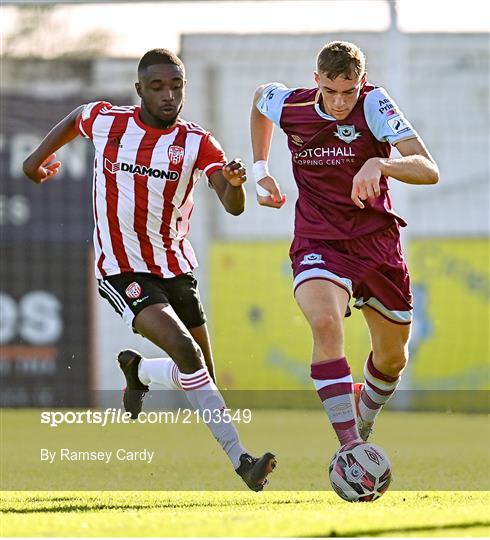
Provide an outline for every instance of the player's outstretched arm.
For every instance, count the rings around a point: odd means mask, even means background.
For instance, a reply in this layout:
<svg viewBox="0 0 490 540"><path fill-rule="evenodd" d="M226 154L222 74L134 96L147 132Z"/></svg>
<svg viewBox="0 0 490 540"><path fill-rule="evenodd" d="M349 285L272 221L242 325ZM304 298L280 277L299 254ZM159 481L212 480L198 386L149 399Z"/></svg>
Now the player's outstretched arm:
<svg viewBox="0 0 490 540"><path fill-rule="evenodd" d="M281 208L286 201L286 196L282 194L278 183L269 173L267 165L271 144L273 132L273 122L261 113L257 108L257 102L262 96L265 85L257 87L255 94L251 112L251 140L252 144L254 165L253 166L253 174L256 185L257 195L257 199L260 205L275 208Z"/></svg>
<svg viewBox="0 0 490 540"><path fill-rule="evenodd" d="M436 184L439 180L439 168L419 136L399 142L396 146L402 157L398 158L369 158L354 177L351 198L358 207L364 208L363 200L380 195L380 188L379 184L381 176L389 176L407 184L421 185Z"/></svg>
<svg viewBox="0 0 490 540"><path fill-rule="evenodd" d="M243 185L246 180L246 169L242 162L238 159L234 159L225 165L222 170L215 171L210 175L209 180L217 194L226 211L233 215L240 215L244 210L246 197Z"/></svg>
<svg viewBox="0 0 490 540"><path fill-rule="evenodd" d="M35 183L40 184L48 180L57 174L61 165L61 161L54 161L56 156L55 152L60 148L72 140L79 134L76 123L78 118L84 106L80 106L70 113L54 127L50 131L38 146L23 162L23 171L26 176Z"/></svg>

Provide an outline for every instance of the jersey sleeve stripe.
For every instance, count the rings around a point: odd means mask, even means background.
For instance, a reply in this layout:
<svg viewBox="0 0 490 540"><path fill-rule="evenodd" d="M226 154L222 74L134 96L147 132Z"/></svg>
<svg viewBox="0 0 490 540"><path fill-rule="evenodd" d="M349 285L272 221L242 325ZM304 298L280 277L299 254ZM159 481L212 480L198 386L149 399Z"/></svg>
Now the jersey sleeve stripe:
<svg viewBox="0 0 490 540"><path fill-rule="evenodd" d="M317 100L312 100L314 101L310 101L302 103L285 103L284 102L283 107L302 107L311 105L315 105L316 101Z"/></svg>
<svg viewBox="0 0 490 540"><path fill-rule="evenodd" d="M78 128L83 137L87 138L87 139L91 138L89 136L83 128L83 126L81 120L81 116L79 116L77 120Z"/></svg>
<svg viewBox="0 0 490 540"><path fill-rule="evenodd" d="M417 138L418 136L414 131L406 136L398 138L392 142L392 144L395 148L400 142L405 141L411 139Z"/></svg>
<svg viewBox="0 0 490 540"><path fill-rule="evenodd" d="M134 113L134 108L128 109L124 109L113 107L109 108L111 109L101 110L100 112L101 114L110 115L128 115L132 116Z"/></svg>
<svg viewBox="0 0 490 540"><path fill-rule="evenodd" d="M195 133L201 135L207 135L208 133L206 130L197 124L187 121L182 121L182 124L186 129L189 132Z"/></svg>
<svg viewBox="0 0 490 540"><path fill-rule="evenodd" d="M216 162L210 164L205 167L203 172L209 177L211 174L217 170L219 170L223 169L224 166L223 163L220 163Z"/></svg>
<svg viewBox="0 0 490 540"><path fill-rule="evenodd" d="M77 127L81 135L86 138L92 139L93 135L92 133L93 129L93 125L101 111L109 105L110 107L110 103L103 101L95 101L97 102L92 102L85 105L84 106L77 120Z"/></svg>

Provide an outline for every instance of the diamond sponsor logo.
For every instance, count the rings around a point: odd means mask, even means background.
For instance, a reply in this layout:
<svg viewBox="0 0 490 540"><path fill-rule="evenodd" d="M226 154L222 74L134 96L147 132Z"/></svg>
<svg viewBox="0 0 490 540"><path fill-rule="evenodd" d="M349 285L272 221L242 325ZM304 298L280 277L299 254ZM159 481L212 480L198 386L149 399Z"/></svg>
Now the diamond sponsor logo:
<svg viewBox="0 0 490 540"><path fill-rule="evenodd" d="M142 176L148 176L156 178L174 181L178 180L180 177L180 173L176 171L166 171L154 168L131 163L121 162L112 163L109 159L105 158L104 161L104 168L108 171L113 174L120 171Z"/></svg>
<svg viewBox="0 0 490 540"><path fill-rule="evenodd" d="M139 298L141 294L142 290L140 285L136 282L133 282L126 288L125 293L128 298L135 299Z"/></svg>
<svg viewBox="0 0 490 540"><path fill-rule="evenodd" d="M105 169L114 174L114 173L118 172L121 168L121 164L119 163L114 163L109 160L110 159L105 158L104 161L104 165Z"/></svg>
<svg viewBox="0 0 490 540"><path fill-rule="evenodd" d="M354 125L336 125L337 132L333 134L338 138L347 143L351 143L362 135L356 131Z"/></svg>

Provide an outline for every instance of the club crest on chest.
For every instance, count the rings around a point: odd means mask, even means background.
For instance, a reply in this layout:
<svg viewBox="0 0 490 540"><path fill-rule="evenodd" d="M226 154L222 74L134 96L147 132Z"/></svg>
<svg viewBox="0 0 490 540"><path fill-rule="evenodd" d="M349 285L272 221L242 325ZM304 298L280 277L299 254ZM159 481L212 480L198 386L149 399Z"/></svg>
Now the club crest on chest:
<svg viewBox="0 0 490 540"><path fill-rule="evenodd" d="M356 132L354 125L337 125L336 128L337 131L333 135L338 138L347 143L350 143L360 137L362 133Z"/></svg>

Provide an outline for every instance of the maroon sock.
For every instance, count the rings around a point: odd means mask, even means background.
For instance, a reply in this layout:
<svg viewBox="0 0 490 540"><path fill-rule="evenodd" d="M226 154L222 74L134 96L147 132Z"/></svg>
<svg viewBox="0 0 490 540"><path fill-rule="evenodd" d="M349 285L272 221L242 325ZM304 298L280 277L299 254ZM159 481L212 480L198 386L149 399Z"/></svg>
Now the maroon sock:
<svg viewBox="0 0 490 540"><path fill-rule="evenodd" d="M341 445L345 444L359 438L356 419L353 389L353 381L350 368L346 358L344 357L338 359L316 362L311 365L311 376L316 389L339 440Z"/></svg>

